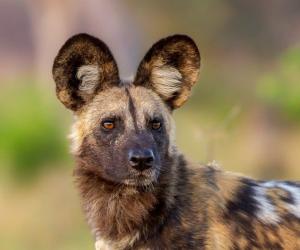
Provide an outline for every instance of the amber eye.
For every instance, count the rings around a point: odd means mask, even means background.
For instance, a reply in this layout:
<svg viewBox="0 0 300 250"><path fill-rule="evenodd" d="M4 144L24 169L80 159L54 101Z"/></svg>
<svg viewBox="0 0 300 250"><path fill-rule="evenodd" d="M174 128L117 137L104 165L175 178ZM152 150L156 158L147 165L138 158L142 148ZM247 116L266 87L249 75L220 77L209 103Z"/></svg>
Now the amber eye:
<svg viewBox="0 0 300 250"><path fill-rule="evenodd" d="M157 120L153 120L151 123L151 128L154 130L159 130L161 127L161 122Z"/></svg>
<svg viewBox="0 0 300 250"><path fill-rule="evenodd" d="M102 123L102 127L107 130L111 130L115 128L115 124L114 121L103 121Z"/></svg>

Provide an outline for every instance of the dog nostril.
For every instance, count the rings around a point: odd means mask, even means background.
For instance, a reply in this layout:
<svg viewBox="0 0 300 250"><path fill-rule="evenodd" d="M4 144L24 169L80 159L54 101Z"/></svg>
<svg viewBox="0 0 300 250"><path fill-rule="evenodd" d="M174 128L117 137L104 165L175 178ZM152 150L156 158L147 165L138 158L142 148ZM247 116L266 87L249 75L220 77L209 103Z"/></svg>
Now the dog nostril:
<svg viewBox="0 0 300 250"><path fill-rule="evenodd" d="M129 160L132 165L138 164L139 162L139 158L134 156L132 156L132 158L131 156Z"/></svg>
<svg viewBox="0 0 300 250"><path fill-rule="evenodd" d="M144 161L146 165L147 164L152 164L154 160L154 157L152 156L148 156L150 157L146 157Z"/></svg>
<svg viewBox="0 0 300 250"><path fill-rule="evenodd" d="M154 160L154 155L152 151L147 149L145 150L131 150L129 153L129 164L134 168L137 170L142 171L151 167L152 167Z"/></svg>

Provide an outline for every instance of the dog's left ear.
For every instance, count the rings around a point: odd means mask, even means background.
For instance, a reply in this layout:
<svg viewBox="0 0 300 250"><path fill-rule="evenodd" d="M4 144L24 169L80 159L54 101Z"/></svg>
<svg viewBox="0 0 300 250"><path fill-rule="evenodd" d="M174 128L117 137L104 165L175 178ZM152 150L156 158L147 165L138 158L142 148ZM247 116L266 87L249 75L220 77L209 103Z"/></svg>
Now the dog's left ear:
<svg viewBox="0 0 300 250"><path fill-rule="evenodd" d="M190 94L192 86L197 82L200 68L200 55L197 47L193 40L187 36L183 35L175 35L160 40L151 47L138 67L137 74L134 83L136 85L141 85L150 88L154 91L173 109L180 107L188 98Z"/></svg>

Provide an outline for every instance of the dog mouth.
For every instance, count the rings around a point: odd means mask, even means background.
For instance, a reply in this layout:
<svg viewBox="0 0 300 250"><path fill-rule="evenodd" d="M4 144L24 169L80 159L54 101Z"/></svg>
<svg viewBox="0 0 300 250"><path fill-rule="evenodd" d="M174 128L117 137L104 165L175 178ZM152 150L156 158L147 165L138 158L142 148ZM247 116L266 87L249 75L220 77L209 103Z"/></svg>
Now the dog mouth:
<svg viewBox="0 0 300 250"><path fill-rule="evenodd" d="M152 186L156 184L158 179L158 171L156 170L147 170L142 172L136 173L131 173L130 176L123 181L124 184L130 186L142 186L140 187Z"/></svg>

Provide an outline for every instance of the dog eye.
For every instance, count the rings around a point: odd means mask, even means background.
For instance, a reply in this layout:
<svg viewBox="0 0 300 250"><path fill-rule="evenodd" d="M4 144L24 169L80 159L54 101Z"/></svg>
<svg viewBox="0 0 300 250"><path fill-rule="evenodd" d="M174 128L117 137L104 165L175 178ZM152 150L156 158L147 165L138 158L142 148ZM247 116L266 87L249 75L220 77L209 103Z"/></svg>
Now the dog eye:
<svg viewBox="0 0 300 250"><path fill-rule="evenodd" d="M106 120L102 122L102 127L107 130L111 130L115 128L115 122L111 120Z"/></svg>
<svg viewBox="0 0 300 250"><path fill-rule="evenodd" d="M159 130L161 127L161 122L158 120L155 120L151 121L151 128L154 130Z"/></svg>

